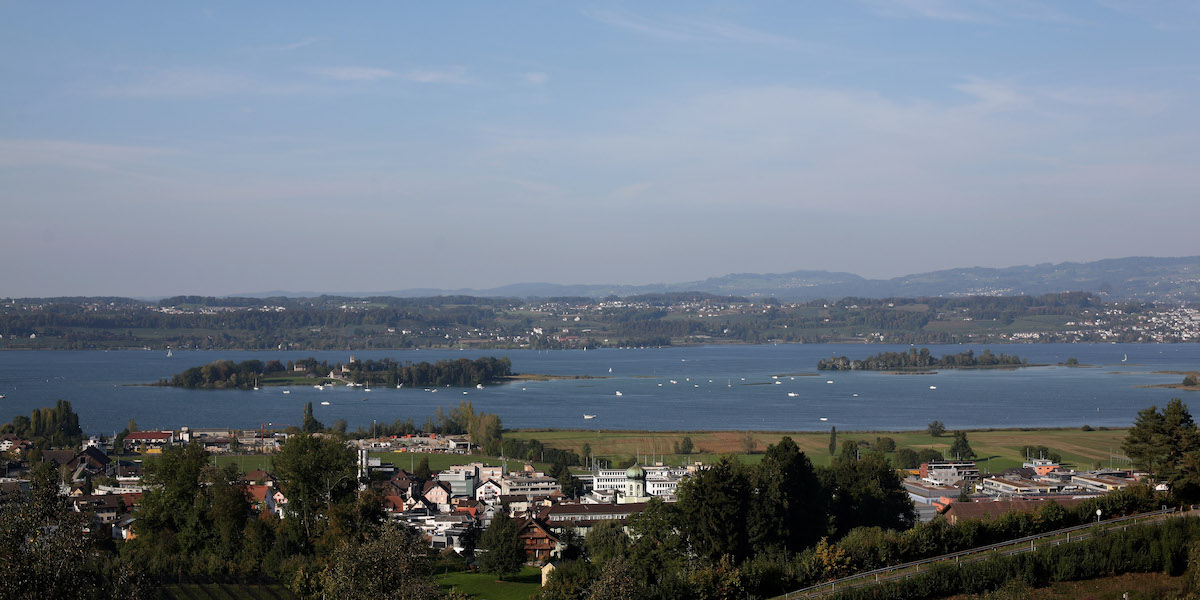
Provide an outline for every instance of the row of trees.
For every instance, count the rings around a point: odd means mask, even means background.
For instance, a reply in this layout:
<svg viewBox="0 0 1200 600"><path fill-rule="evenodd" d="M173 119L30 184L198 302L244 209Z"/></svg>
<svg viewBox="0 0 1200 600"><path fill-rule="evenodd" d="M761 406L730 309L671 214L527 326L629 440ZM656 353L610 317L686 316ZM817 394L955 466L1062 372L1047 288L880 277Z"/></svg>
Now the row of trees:
<svg viewBox="0 0 1200 600"><path fill-rule="evenodd" d="M59 399L53 407L35 408L30 416L18 415L10 422L0 427L0 435L9 434L32 441L36 447L43 448L52 447L77 447L82 441L83 435L78 416L73 410L70 401Z"/></svg>

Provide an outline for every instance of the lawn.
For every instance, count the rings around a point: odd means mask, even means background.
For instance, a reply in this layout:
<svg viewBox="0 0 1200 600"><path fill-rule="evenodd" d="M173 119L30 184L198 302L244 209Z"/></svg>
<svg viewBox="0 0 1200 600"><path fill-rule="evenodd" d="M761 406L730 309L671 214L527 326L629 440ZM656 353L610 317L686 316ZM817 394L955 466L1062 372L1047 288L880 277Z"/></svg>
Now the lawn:
<svg viewBox="0 0 1200 600"><path fill-rule="evenodd" d="M497 600L526 600L540 589L541 571L538 567L526 566L517 576L498 582L494 574L462 572L449 573L437 577L438 582L445 590L454 587L476 599Z"/></svg>
<svg viewBox="0 0 1200 600"><path fill-rule="evenodd" d="M520 439L537 439L548 446L579 451L587 443L597 458L618 462L637 456L661 456L669 464L697 461L710 462L723 453L743 453L744 432L684 432L522 430L506 432L505 436ZM1090 469L1097 465L1108 466L1110 449L1118 457L1123 456L1120 447L1126 433L1123 429L1084 431L1076 429L1035 429L1031 430L992 430L968 431L968 437L982 469L993 473L1025 462L1019 450L1026 445L1043 445L1062 455L1065 462L1077 468ZM741 454L743 461L757 463L767 445L777 443L783 435L789 435L816 465L827 465L830 461L828 432L751 432L756 444L756 454ZM931 448L946 452L954 440L950 434L937 438L922 432L839 432L837 441L858 440L874 443L877 437L892 437L898 446L916 449ZM691 438L698 452L686 457L671 453L674 447L685 435ZM1114 461L1113 466L1128 466L1124 461Z"/></svg>

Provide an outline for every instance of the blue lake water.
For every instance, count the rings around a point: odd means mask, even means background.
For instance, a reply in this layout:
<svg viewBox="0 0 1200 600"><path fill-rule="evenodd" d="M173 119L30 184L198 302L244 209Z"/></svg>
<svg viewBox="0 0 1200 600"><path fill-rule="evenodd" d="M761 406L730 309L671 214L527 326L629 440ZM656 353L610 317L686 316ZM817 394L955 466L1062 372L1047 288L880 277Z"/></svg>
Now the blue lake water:
<svg viewBox="0 0 1200 600"><path fill-rule="evenodd" d="M292 360L313 356L321 360L346 361L350 352L176 351L172 358L159 351L8 351L0 355L0 424L61 398L71 401L88 433L113 433L134 417L141 428L214 427L251 428L264 424L299 424L304 403L312 401L317 418L328 424L341 417L352 427L411 418L419 425L439 407L449 408L469 399L477 410L499 414L505 427L674 430L824 430L834 425L842 430L915 430L938 418L950 428L1129 426L1141 408L1177 397L1200 400L1200 393L1135 386L1179 382L1183 376L1150 373L1163 370L1200 370L1200 344L1060 344L994 345L982 346L928 346L935 356L972 350L1016 354L1033 363L1060 363L1072 356L1093 368L1036 367L1017 370L947 370L931 375L893 375L877 372L822 372L815 376L771 376L790 373L816 373L816 360L834 355L861 358L883 351L904 351L908 345L732 345L654 349L563 351L499 350L354 351L355 357L419 362L485 356L509 356L515 371L525 373L598 376L604 379L512 383L478 389L442 388L437 390L336 388L319 391L310 386L248 390L191 390L138 386L214 360Z"/></svg>

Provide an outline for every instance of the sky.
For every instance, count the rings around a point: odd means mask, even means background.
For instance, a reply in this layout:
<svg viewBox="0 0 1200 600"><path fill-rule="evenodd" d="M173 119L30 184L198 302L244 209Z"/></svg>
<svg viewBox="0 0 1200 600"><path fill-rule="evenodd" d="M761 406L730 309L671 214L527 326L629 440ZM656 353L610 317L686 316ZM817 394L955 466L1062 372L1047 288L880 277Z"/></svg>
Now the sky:
<svg viewBox="0 0 1200 600"><path fill-rule="evenodd" d="M877 279L946 268L1200 254L1200 4L1188 1L866 0L839 2L382 2L378 3L0 2L0 296L232 294L271 290L358 292L427 288L483 288L521 282L638 284L695 280L737 272L846 271Z"/></svg>

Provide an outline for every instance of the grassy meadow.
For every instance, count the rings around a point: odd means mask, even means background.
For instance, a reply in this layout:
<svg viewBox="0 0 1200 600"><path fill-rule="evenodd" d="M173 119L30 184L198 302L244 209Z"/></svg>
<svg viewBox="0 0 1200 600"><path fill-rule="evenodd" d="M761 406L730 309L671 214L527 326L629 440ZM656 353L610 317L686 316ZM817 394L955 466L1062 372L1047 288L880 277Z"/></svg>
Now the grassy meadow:
<svg viewBox="0 0 1200 600"><path fill-rule="evenodd" d="M725 453L739 453L747 463L757 463L768 444L777 443L783 435L789 435L816 465L828 465L831 459L828 449L830 432L751 432L757 445L755 454L744 455L744 432L726 431L668 432L619 431L520 430L507 432L504 436L519 439L537 439L547 446L578 451L587 443L595 457L617 462L636 456L662 455L668 463L679 464L685 461L710 461ZM1027 430L968 430L967 435L982 470L996 472L1025 462L1020 450L1024 445L1043 446L1061 454L1067 464L1079 469L1089 469L1096 465L1108 466L1110 449L1118 457L1123 456L1120 447L1126 433L1124 429L1084 431L1077 429L1031 429ZM839 432L838 443L853 440L874 443L877 437L891 437L899 448L925 449L932 448L945 453L954 441L950 432L935 438L924 432ZM697 452L687 457L672 453L673 447L686 436L692 439ZM1125 466L1122 462L1113 461L1114 466Z"/></svg>

